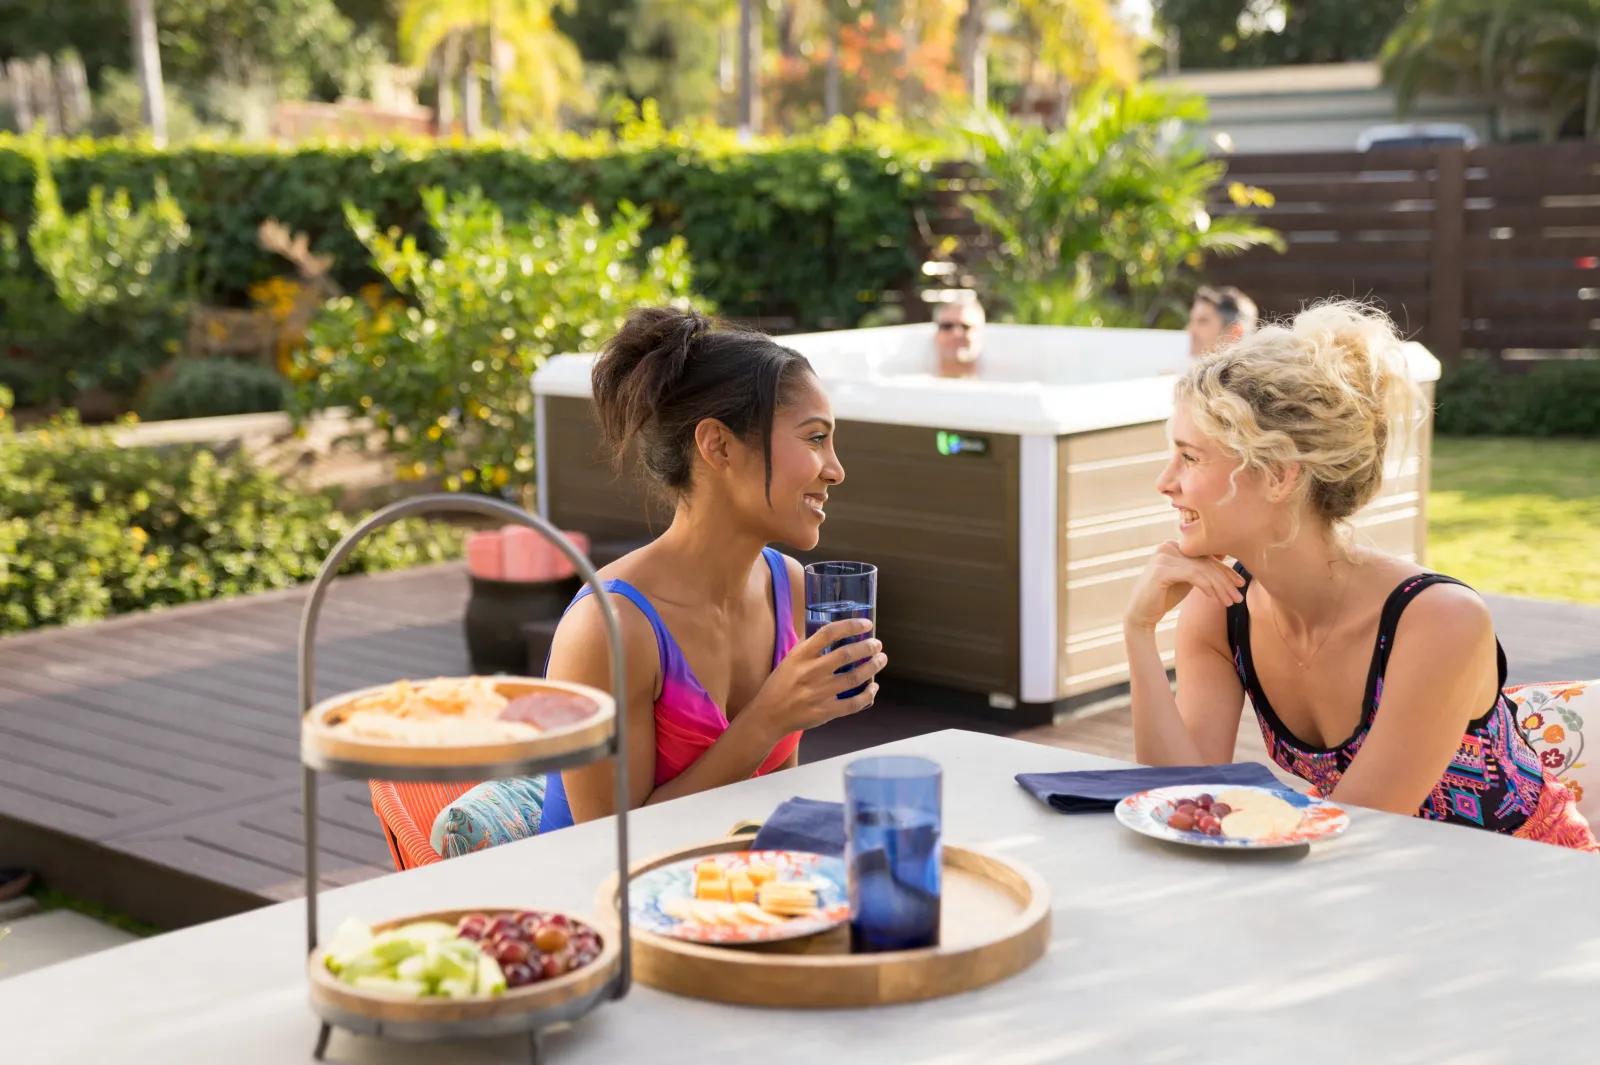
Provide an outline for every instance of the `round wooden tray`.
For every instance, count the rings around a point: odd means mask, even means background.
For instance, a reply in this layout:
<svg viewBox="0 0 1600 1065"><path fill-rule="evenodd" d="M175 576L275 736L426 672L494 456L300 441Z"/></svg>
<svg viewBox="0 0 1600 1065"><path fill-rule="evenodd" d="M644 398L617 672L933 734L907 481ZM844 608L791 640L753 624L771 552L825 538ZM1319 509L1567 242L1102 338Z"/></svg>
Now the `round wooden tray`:
<svg viewBox="0 0 1600 1065"><path fill-rule="evenodd" d="M568 919L593 927L601 936L601 954L592 964L554 979L506 991L503 995L453 999L407 999L367 992L342 982L325 967L326 948L315 951L307 963L313 1010L326 1021L352 1031L391 1038L425 1040L496 1035L530 1031L580 1016L611 992L622 960L614 931L590 919L567 913ZM435 920L453 924L468 913L498 914L518 911L511 907L421 913L373 925L376 932L419 921ZM564 911L540 910L546 914Z"/></svg>
<svg viewBox="0 0 1600 1065"><path fill-rule="evenodd" d="M340 694L316 704L302 720L302 756L304 763L319 770L400 779L414 778L437 781L453 770L481 773L479 780L511 776L535 764L550 769L586 762L607 755L615 718L615 702L608 693L584 685L530 677L501 676L493 678L495 690L509 698L544 692L559 692L583 696L597 705L597 712L569 725L547 730L534 739L512 743L465 745L408 745L346 736L323 723L330 714L357 699L383 691L387 684Z"/></svg>
<svg viewBox="0 0 1600 1065"><path fill-rule="evenodd" d="M664 937L635 928L632 937L632 966L636 979L645 985L687 996L732 1004L786 1008L861 1007L921 1001L985 987L1023 971L1043 955L1051 935L1049 888L1035 872L1008 860L961 847L945 845L940 946L926 949L872 954L849 954L849 926L810 938L744 947L705 946ZM682 859L749 848L752 839L741 835L655 857L631 868L630 876ZM595 907L604 927L618 918L616 874L601 886Z"/></svg>

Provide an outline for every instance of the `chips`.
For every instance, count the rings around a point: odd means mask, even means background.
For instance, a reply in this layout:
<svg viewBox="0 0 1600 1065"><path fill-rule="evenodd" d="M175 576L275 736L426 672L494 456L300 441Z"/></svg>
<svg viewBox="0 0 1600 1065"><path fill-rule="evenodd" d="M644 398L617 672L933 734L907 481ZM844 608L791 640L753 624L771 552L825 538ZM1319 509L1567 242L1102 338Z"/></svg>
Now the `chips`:
<svg viewBox="0 0 1600 1065"><path fill-rule="evenodd" d="M402 680L332 709L322 722L334 730L356 738L415 746L464 746L521 742L538 737L541 730L528 722L499 720L510 700L498 691L492 678L475 676L466 678L439 678L422 682Z"/></svg>
<svg viewBox="0 0 1600 1065"><path fill-rule="evenodd" d="M490 678L473 676L466 678L437 678L426 682L398 681L378 691L347 704L346 712L352 714L364 711L372 711L403 718L427 718L445 716L497 718L510 701L498 691Z"/></svg>

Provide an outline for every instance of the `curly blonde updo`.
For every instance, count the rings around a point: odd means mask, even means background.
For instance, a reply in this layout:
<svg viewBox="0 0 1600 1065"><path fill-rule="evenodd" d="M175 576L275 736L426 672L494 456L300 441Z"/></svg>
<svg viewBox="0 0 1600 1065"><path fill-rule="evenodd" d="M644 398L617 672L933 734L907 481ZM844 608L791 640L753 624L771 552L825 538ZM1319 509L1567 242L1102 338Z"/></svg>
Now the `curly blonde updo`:
<svg viewBox="0 0 1600 1065"><path fill-rule="evenodd" d="M1177 384L1176 402L1187 406L1200 431L1239 457L1239 468L1275 477L1298 463L1300 470L1291 498L1303 499L1313 514L1328 524L1343 523L1373 499L1382 486L1385 459L1395 430L1407 435L1427 411L1423 395L1411 379L1396 331L1386 315L1357 301L1335 301L1308 308L1287 324L1268 326L1195 363Z"/></svg>

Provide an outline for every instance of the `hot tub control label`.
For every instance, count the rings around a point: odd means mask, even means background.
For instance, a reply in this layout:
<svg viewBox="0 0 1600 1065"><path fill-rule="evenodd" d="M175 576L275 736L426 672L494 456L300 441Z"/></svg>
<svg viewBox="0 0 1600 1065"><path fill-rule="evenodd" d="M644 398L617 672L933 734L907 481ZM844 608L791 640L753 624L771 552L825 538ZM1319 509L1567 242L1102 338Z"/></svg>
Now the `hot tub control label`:
<svg viewBox="0 0 1600 1065"><path fill-rule="evenodd" d="M990 443L987 437L962 434L952 431L939 430L936 434L936 446L939 453L946 456L966 455L971 456L983 456L989 452Z"/></svg>

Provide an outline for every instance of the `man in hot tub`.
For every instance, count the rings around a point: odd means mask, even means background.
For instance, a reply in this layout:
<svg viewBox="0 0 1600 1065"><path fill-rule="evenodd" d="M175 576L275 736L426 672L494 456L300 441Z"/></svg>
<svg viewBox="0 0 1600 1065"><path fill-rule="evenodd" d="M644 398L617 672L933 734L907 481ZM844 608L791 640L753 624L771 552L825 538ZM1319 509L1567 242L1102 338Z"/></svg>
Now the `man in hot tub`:
<svg viewBox="0 0 1600 1065"><path fill-rule="evenodd" d="M1198 290L1192 304L1187 330L1190 338L1192 356L1199 357L1231 345L1254 331L1257 325L1258 315L1256 304L1237 288L1204 286Z"/></svg>
<svg viewBox="0 0 1600 1065"><path fill-rule="evenodd" d="M975 378L979 376L986 318L983 307L973 295L967 294L955 301L941 304L935 314L936 332L934 341L938 375L945 378Z"/></svg>

